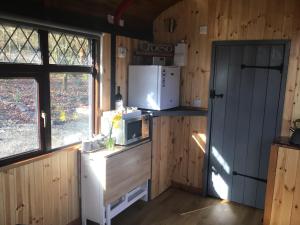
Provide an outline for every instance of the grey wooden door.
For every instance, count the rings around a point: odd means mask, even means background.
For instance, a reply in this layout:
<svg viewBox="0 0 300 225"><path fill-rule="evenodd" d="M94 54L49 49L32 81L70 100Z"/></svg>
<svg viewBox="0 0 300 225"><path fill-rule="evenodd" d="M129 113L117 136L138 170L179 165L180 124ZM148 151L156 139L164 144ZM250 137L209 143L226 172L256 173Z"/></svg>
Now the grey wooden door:
<svg viewBox="0 0 300 225"><path fill-rule="evenodd" d="M264 203L269 155L271 144L275 137L280 134L280 126L281 122L286 75L285 65L287 48L287 43L283 42L256 42L227 42L214 43L213 52L213 74L211 84L210 125L208 184L208 195L230 200L247 205L263 209Z"/></svg>

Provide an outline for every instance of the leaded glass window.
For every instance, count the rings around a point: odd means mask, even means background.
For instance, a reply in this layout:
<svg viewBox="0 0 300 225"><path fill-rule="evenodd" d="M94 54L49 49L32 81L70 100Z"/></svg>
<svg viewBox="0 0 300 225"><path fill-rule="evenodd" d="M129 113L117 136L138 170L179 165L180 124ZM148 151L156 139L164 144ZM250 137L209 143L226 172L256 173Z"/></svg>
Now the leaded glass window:
<svg viewBox="0 0 300 225"><path fill-rule="evenodd" d="M0 62L5 63L22 63L41 64L41 56L39 40L39 35L36 29L15 25L3 24L0 24Z"/></svg>
<svg viewBox="0 0 300 225"><path fill-rule="evenodd" d="M93 94L94 86L97 81L94 75L99 76L93 62L100 61L99 51L92 52L100 46L100 38L90 36L66 30L49 28L35 24L35 25L22 24L6 20L0 20L0 165L4 165L43 154L75 144L88 137L94 132L94 125L96 116L93 102L98 102Z"/></svg>
<svg viewBox="0 0 300 225"><path fill-rule="evenodd" d="M92 66L91 53L91 43L90 39L76 35L70 34L61 33L53 32L49 32L48 38L49 42L49 64L70 65Z"/></svg>

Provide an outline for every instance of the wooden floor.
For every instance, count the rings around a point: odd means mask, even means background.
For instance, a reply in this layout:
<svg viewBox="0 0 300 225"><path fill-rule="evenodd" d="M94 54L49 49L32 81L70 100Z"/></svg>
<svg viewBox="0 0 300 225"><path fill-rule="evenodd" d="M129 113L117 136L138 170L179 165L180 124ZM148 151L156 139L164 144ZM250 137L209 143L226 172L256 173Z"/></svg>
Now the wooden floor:
<svg viewBox="0 0 300 225"><path fill-rule="evenodd" d="M233 203L229 203L211 198L206 198L175 189L170 189L154 200L146 204L143 202L138 202L112 220L112 225L258 225L262 224L263 211Z"/></svg>

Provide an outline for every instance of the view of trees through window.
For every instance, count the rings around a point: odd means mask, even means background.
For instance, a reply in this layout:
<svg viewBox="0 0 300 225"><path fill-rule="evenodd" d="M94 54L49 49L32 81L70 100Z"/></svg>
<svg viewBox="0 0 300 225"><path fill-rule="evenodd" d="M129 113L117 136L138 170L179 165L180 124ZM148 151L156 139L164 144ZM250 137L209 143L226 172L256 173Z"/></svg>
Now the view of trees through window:
<svg viewBox="0 0 300 225"><path fill-rule="evenodd" d="M81 141L84 138L88 137L90 129L89 128L89 119L91 112L90 107L89 92L90 88L89 86L91 75L78 73L50 73L51 115L51 132L52 148L55 148Z"/></svg>
<svg viewBox="0 0 300 225"><path fill-rule="evenodd" d="M0 21L0 161L24 153L35 151L44 152L48 150L58 148L77 143L91 134L92 114L92 98L91 94L93 77L91 73L93 65L92 55L92 43L94 39L68 32L53 31L10 23ZM41 46L48 46L48 56L45 51ZM45 66L42 62L49 62L51 67ZM42 34L48 35L48 39L41 38ZM19 66L13 67L4 64L14 64ZM50 87L50 93L44 93ZM45 112L50 112L48 116Z"/></svg>
<svg viewBox="0 0 300 225"><path fill-rule="evenodd" d="M0 150L0 158L3 158L30 151L39 149L39 137L38 118L37 109L38 105L37 100L37 82L33 79L0 79Z"/></svg>

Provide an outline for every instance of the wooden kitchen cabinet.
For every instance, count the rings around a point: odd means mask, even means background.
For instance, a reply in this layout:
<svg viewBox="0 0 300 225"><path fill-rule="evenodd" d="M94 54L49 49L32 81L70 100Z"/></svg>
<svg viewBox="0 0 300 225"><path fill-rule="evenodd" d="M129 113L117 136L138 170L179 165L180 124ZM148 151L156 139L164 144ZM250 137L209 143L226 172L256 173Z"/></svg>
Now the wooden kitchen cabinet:
<svg viewBox="0 0 300 225"><path fill-rule="evenodd" d="M280 144L273 145L271 150L269 167L268 174L268 178L265 203L264 221L264 225L296 225L300 224L300 148L296 148L291 146Z"/></svg>
<svg viewBox="0 0 300 225"><path fill-rule="evenodd" d="M118 147L114 150L104 150L93 153L82 153L82 170L81 174L82 190L82 224L85 225L88 220L104 225L105 224L109 225L112 218L139 199L148 200L148 181L150 180L151 172L151 142L147 141L142 143L128 147Z"/></svg>

